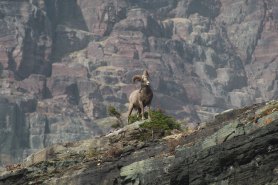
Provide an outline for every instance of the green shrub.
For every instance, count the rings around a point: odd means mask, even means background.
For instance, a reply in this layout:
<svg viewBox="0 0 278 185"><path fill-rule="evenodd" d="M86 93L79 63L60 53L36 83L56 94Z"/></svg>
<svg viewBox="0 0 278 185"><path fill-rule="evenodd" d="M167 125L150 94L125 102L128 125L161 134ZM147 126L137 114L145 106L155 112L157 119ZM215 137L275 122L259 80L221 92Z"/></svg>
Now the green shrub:
<svg viewBox="0 0 278 185"><path fill-rule="evenodd" d="M167 115L160 110L154 111L156 110L152 110L151 113L151 120L149 121L144 122L140 127L146 130L146 131L143 136L145 139L149 139L150 135L154 140L154 137L159 138L164 136L170 134L170 131L176 129L180 130L180 124L176 122L176 120L172 117Z"/></svg>
<svg viewBox="0 0 278 185"><path fill-rule="evenodd" d="M129 119L128 124L131 124L137 121L140 121L141 119L141 117L134 114L132 115L130 115L128 119L128 121Z"/></svg>
<svg viewBox="0 0 278 185"><path fill-rule="evenodd" d="M115 107L110 105L107 110L108 110L108 112L109 116L113 116L119 119L121 116L121 114L117 111Z"/></svg>
<svg viewBox="0 0 278 185"><path fill-rule="evenodd" d="M122 126L120 122L119 121L116 123L111 125L112 128L117 129L115 128L120 128Z"/></svg>
<svg viewBox="0 0 278 185"><path fill-rule="evenodd" d="M118 121L114 124L110 126L113 128L118 128L123 126L123 122L121 118L121 114L117 111L115 107L110 105L107 109L109 116L111 116L116 117Z"/></svg>

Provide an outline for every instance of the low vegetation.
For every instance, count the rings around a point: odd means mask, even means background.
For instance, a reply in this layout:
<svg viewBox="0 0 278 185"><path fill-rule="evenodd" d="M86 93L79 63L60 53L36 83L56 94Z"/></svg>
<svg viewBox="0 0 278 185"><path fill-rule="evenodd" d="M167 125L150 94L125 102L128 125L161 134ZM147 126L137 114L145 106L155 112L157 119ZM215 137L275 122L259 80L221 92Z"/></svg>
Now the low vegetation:
<svg viewBox="0 0 278 185"><path fill-rule="evenodd" d="M109 116L113 116L117 118L118 119L120 119L121 115L116 109L115 107L110 105L107 109L108 111Z"/></svg>
<svg viewBox="0 0 278 185"><path fill-rule="evenodd" d="M176 129L180 130L180 124L176 122L176 121L173 117L166 115L163 111L159 110L152 110L150 115L151 119L144 122L140 127L146 131L142 133L142 139L146 140L151 139L160 138L170 134L172 130Z"/></svg>
<svg viewBox="0 0 278 185"><path fill-rule="evenodd" d="M117 122L117 123L112 125L112 128L118 128L122 126L123 126L123 122L121 118L121 114L117 111L115 107L110 105L107 109L107 111L110 117L111 116L116 117L118 121Z"/></svg>
<svg viewBox="0 0 278 185"><path fill-rule="evenodd" d="M164 137L165 136L171 134L171 131L175 129L180 130L181 128L181 124L174 119L174 118L170 116L165 114L162 110L158 109L156 110L151 110L150 113L150 118L152 119L147 119L149 117L148 112L144 112L144 118L148 120L146 120L140 127L142 129L141 136L141 140L147 140ZM109 115L117 118L120 121L116 124L111 126L113 127L117 128L122 126L123 124L121 118L121 114L117 111L115 107L111 106L110 105L107 109ZM135 114L129 116L129 124L142 120L142 116Z"/></svg>
<svg viewBox="0 0 278 185"><path fill-rule="evenodd" d="M136 115L138 114L132 114L134 115L130 115L129 118L129 124L131 124L137 121L140 121L141 120L141 116ZM144 118L147 119L148 118L148 114L146 111L144 114Z"/></svg>
<svg viewBox="0 0 278 185"><path fill-rule="evenodd" d="M262 110L257 117L261 118L262 117L269 115L276 111L278 111L278 103L276 102L272 102Z"/></svg>

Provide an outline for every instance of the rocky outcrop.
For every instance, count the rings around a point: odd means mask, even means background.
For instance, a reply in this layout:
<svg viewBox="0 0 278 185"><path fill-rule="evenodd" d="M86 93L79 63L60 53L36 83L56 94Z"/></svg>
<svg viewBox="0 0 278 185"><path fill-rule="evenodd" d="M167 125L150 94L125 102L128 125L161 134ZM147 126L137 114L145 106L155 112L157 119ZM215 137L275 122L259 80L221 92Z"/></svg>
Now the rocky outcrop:
<svg viewBox="0 0 278 185"><path fill-rule="evenodd" d="M30 139L39 142L24 146L27 151L34 151L53 143L86 138L109 131L115 120L110 123L111 118L106 119L108 106L113 105L121 114L127 111L127 97L137 87L131 83L131 77L135 74L141 73L146 67L150 72L154 92L153 107L163 109L168 113L179 119L184 119L191 124L201 122L224 110L258 103L277 98L277 55L275 51L277 38L277 2L269 0L256 0L251 2L244 0L232 2L225 0L179 0L175 1L159 0L154 1L96 0L30 0L14 1L2 0L0 4L0 96L11 100L15 97L26 97L33 100L18 108L25 115L16 118L19 122L31 124L35 128L27 127ZM1 159L2 164L10 161ZM32 103L31 113L25 111L30 109Z"/></svg>
<svg viewBox="0 0 278 185"><path fill-rule="evenodd" d="M275 184L277 180L277 163L278 109L278 101L273 101L266 104L259 104L235 110L229 110L217 115L215 119L194 130L180 132L155 140L144 137L144 131L140 126L143 122L137 122L100 137L88 140L54 145L31 155L22 163L7 166L0 172L0 184L31 184L35 183L44 184L85 184L89 183L96 184L201 184Z"/></svg>

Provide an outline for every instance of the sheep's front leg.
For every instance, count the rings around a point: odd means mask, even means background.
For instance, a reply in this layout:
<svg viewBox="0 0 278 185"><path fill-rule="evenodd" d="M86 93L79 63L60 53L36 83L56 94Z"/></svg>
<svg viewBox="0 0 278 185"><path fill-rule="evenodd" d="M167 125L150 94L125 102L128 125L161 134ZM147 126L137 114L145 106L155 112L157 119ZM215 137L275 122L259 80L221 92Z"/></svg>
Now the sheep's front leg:
<svg viewBox="0 0 278 185"><path fill-rule="evenodd" d="M144 120L145 119L144 114L144 109L143 102L141 101L139 101L140 109L141 107L142 120Z"/></svg>
<svg viewBox="0 0 278 185"><path fill-rule="evenodd" d="M151 120L151 109L149 104L148 107L148 120Z"/></svg>

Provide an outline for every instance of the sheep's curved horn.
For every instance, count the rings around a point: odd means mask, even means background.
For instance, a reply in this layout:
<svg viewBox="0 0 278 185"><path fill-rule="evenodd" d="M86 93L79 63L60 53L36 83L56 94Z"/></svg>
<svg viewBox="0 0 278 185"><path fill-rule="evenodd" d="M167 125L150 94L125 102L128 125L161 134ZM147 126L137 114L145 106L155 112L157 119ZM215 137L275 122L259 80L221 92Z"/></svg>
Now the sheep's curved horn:
<svg viewBox="0 0 278 185"><path fill-rule="evenodd" d="M140 82L142 81L142 77L138 75L134 75L136 76L133 76L132 81L134 84L136 81L136 80Z"/></svg>

